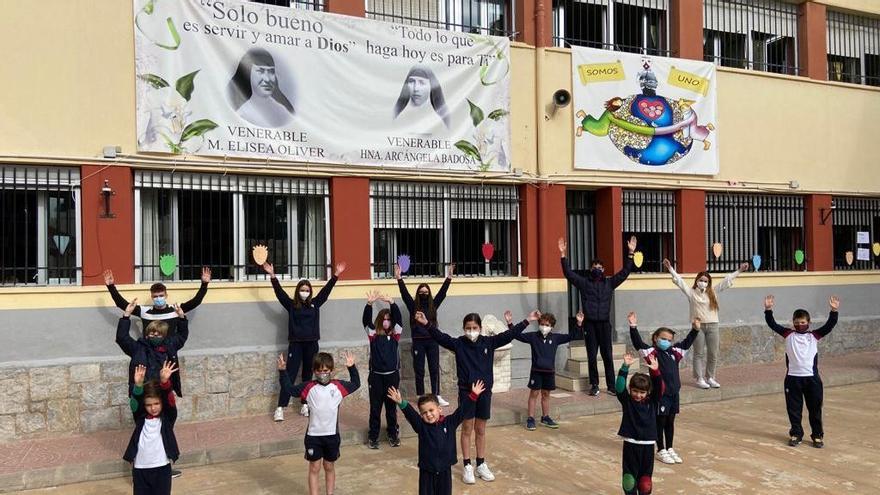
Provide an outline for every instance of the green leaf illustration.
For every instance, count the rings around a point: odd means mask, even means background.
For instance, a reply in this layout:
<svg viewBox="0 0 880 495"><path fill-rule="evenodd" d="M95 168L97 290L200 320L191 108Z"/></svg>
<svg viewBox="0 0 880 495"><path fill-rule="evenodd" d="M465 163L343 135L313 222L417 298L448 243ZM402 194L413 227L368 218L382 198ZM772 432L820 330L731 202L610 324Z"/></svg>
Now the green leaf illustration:
<svg viewBox="0 0 880 495"><path fill-rule="evenodd" d="M176 90L182 97L188 101L191 99L191 96L194 89L194 77L198 74L199 70L190 73L183 76L176 81L175 86Z"/></svg>
<svg viewBox="0 0 880 495"><path fill-rule="evenodd" d="M200 136L218 127L218 125L212 121L207 119L202 119L192 122L183 129L180 140L180 144L193 137Z"/></svg>
<svg viewBox="0 0 880 495"><path fill-rule="evenodd" d="M484 119L484 114L481 108L473 103L468 98L467 100L470 110L470 114L474 127L477 127Z"/></svg>
<svg viewBox="0 0 880 495"><path fill-rule="evenodd" d="M455 147L462 151L462 152L478 161L482 164L482 159L479 151L473 144L465 140L461 140L455 143Z"/></svg>
<svg viewBox="0 0 880 495"><path fill-rule="evenodd" d="M155 1L151 0L144 6L143 11L147 14L151 16L154 10L154 2Z"/></svg>
<svg viewBox="0 0 880 495"><path fill-rule="evenodd" d="M169 86L168 82L159 76L151 73L147 73L138 76L138 78L146 82L156 89L160 89Z"/></svg>
<svg viewBox="0 0 880 495"><path fill-rule="evenodd" d="M509 112L503 109L497 109L489 113L488 118L497 121L504 117L505 116L509 115Z"/></svg>

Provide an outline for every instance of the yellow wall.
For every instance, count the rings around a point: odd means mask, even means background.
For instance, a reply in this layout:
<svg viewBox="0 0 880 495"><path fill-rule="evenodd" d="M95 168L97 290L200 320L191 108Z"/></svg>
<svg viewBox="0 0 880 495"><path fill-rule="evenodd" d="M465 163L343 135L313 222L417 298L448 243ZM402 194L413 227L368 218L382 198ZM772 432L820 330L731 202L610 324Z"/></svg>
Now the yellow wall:
<svg viewBox="0 0 880 495"><path fill-rule="evenodd" d="M816 3L821 3L831 8L849 10L859 13L866 13L880 15L880 1L876 0L822 0Z"/></svg>

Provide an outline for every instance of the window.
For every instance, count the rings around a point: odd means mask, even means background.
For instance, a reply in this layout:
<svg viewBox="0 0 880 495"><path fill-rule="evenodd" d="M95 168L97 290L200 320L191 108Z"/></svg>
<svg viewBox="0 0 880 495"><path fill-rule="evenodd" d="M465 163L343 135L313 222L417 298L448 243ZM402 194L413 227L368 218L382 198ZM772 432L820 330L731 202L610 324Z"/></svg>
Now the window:
<svg viewBox="0 0 880 495"><path fill-rule="evenodd" d="M782 271L805 270L805 264L797 264L796 252L804 249L803 200L802 196L706 193L706 249L708 270L712 272L726 272L735 270L743 262L752 262L754 254L761 256L760 271ZM722 244L722 254L717 259L713 253L713 246L716 242Z"/></svg>
<svg viewBox="0 0 880 495"><path fill-rule="evenodd" d="M643 252L644 260L640 272L662 272L662 259L667 258L673 263L675 259L675 200L673 191L624 190L622 204L624 249L628 255L626 245L631 236L635 235L638 239L638 245L637 250Z"/></svg>
<svg viewBox="0 0 880 495"><path fill-rule="evenodd" d="M274 264L276 274L282 278L325 278L327 254L327 185L325 181L288 178L137 171L135 175L136 243L135 263L136 281L172 280L199 280L202 266L211 266L214 278L232 280L251 280L265 278L264 272L252 262L251 248L259 243L269 248L269 261ZM172 254L177 258L177 269L170 277L163 274L160 267L160 256Z"/></svg>
<svg viewBox="0 0 880 495"><path fill-rule="evenodd" d="M478 34L484 34L500 36L512 36L512 14L509 1L501 0L366 0L366 16L370 18L425 27L432 27Z"/></svg>
<svg viewBox="0 0 880 495"><path fill-rule="evenodd" d="M572 270L579 275L586 276L589 271L591 261L596 258L595 226L596 208L594 191L576 190L568 190L566 194L568 251L566 255L569 260ZM580 300L578 290L569 283L569 315L573 317L580 308Z"/></svg>
<svg viewBox="0 0 880 495"><path fill-rule="evenodd" d="M393 266L399 255L407 254L411 261L407 275L424 276L442 276L449 263L456 263L456 274L476 276L514 276L519 274L519 233L517 188L513 186L461 185L426 183L378 182L371 182L371 217L373 237L372 265L374 277L379 278L393 276ZM490 243L494 252L489 262L484 258L483 247Z"/></svg>
<svg viewBox="0 0 880 495"><path fill-rule="evenodd" d="M78 169L1 165L0 170L0 285L7 286L17 285L76 284L81 282L81 263L79 243L81 229L80 216L80 174Z"/></svg>
<svg viewBox="0 0 880 495"><path fill-rule="evenodd" d="M873 244L880 241L880 198L836 197L833 200L834 209L828 220L833 223L833 236L834 270L864 270L880 268L880 259L873 253ZM868 237L867 242L859 242L858 232L867 233ZM859 249L863 249L862 254L867 254L868 260L858 260ZM847 260L847 251L852 253L851 262Z"/></svg>
<svg viewBox="0 0 880 495"><path fill-rule="evenodd" d="M842 82L880 86L880 19L858 16L832 11L827 11L827 33L828 77L830 81Z"/></svg>
<svg viewBox="0 0 880 495"><path fill-rule="evenodd" d="M277 6L296 8L309 10L322 11L324 10L324 0L248 0L254 3L258 3Z"/></svg>
<svg viewBox="0 0 880 495"><path fill-rule="evenodd" d="M795 75L799 73L797 54L797 6L777 0L704 0L703 6L704 46L704 60L724 66Z"/></svg>
<svg viewBox="0 0 880 495"><path fill-rule="evenodd" d="M667 4L666 0L554 0L553 7L554 41L557 46L577 45L651 55L668 56L669 52Z"/></svg>

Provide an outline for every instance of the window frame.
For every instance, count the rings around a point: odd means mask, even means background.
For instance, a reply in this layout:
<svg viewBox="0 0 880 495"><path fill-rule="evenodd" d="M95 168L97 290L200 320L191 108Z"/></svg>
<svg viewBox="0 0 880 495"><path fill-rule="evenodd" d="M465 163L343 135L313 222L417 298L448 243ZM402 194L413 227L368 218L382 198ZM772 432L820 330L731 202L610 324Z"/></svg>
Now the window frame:
<svg viewBox="0 0 880 495"><path fill-rule="evenodd" d="M554 46L560 47L585 46L607 50L641 54L645 55L665 57L671 57L670 21L669 4L668 0L558 0L556 8L552 8L552 35ZM647 47L648 35L648 11L643 11L639 29L639 44L638 51L622 49L617 39L615 25L615 9L618 5L638 8L646 10L657 10L663 12L662 38L661 49ZM603 17L601 42L573 38L560 30L565 30L567 11L569 6L578 3L600 6ZM637 48L625 44L624 48ZM657 53L648 53L653 50ZM569 40L577 42L572 44Z"/></svg>
<svg viewBox="0 0 880 495"><path fill-rule="evenodd" d="M829 81L878 87L880 83L880 19L861 15L850 14L829 9L826 16L826 49L827 75ZM857 73L847 73L845 69L840 72L841 80L836 79L832 70L832 57L839 59L842 64L851 59L857 61ZM876 68L876 73L868 74L869 68Z"/></svg>

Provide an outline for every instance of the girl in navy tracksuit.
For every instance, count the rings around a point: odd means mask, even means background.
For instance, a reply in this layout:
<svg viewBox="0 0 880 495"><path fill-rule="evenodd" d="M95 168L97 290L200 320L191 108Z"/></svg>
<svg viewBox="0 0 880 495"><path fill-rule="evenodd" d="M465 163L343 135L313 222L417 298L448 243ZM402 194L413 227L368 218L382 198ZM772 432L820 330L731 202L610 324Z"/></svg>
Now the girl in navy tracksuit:
<svg viewBox="0 0 880 495"><path fill-rule="evenodd" d="M277 299L289 313L288 330L288 364L286 368L293 384L297 373L301 369L302 382L309 382L312 378L312 363L319 349L320 331L320 308L327 300L340 275L346 270L345 262L337 262L333 276L314 298L310 281L303 279L296 284L296 293L294 298L289 297L275 276L273 264L267 262L261 266L270 276L273 289ZM274 417L275 421L283 421L283 408L288 406L291 397L285 388L281 388ZM308 416L308 404L303 404L301 414Z"/></svg>
<svg viewBox="0 0 880 495"><path fill-rule="evenodd" d="M481 379L484 383L486 391L479 396L474 414L466 417L462 425L461 442L464 463L463 480L465 484L475 484L475 475L486 481L494 481L494 476L485 462L485 443L486 423L490 417L491 401L491 390L494 382L493 369L495 349L508 344L527 327L528 323L518 325L512 329L497 335L489 336L481 336L481 317L474 312L464 316L463 327L465 335L454 338L442 332L435 325L430 324L423 313L417 312L415 318L417 322L427 327L431 336L441 346L455 353L459 393L459 405L463 404L470 392L471 384ZM476 431L477 464L476 469L471 465L470 454L471 436ZM540 315L539 311L532 311L528 317L528 321L537 321Z"/></svg>
<svg viewBox="0 0 880 495"><path fill-rule="evenodd" d="M424 313L429 322L437 326L437 311L444 300L451 283L451 279L454 273L455 265L451 264L447 271L447 276L437 295L432 297L430 285L423 283L418 285L415 300L410 294L402 278L400 268L395 265L395 274L402 299L410 314L413 368L415 377L416 394L420 396L424 394L425 361L427 358L431 385L431 392L437 397L440 404L444 406L449 404L440 395L439 345L431 337L428 332L427 327L416 322L414 318L415 313L420 311Z"/></svg>
<svg viewBox="0 0 880 495"><path fill-rule="evenodd" d="M657 421L657 454L660 460L667 464L681 463L682 459L673 449L674 426L675 418L679 411L681 383L679 373L679 362L683 359L686 350L690 348L698 334L700 327L700 319L694 319L692 329L682 341L675 343L671 342L675 332L668 328L662 327L657 329L652 335L653 346L649 346L643 342L637 328L637 318L635 313L631 312L628 316L632 344L646 360L650 357L657 359L665 386L664 392L659 398Z"/></svg>
<svg viewBox="0 0 880 495"><path fill-rule="evenodd" d="M665 387L658 361L651 356L646 357L650 371L650 377L643 373L637 373L631 378L629 392L626 387L629 368L637 358L628 352L624 357L624 363L621 367L615 383L616 396L621 404L622 413L621 424L617 434L624 439L622 457L623 472L622 485L625 495L649 495L652 491L652 478L654 459L653 448L657 438L657 427L656 420L660 397L665 394Z"/></svg>
<svg viewBox="0 0 880 495"><path fill-rule="evenodd" d="M380 427L380 416L383 403L385 407L387 433L389 442L392 447L400 446L399 430L394 402L385 396L390 387L399 388L400 372L399 342L402 331L400 310L390 297L380 295L377 291L368 292L368 300L363 312L363 324L369 340L370 351L368 380L370 404L368 444L371 449L379 449L378 439ZM390 309L382 309L378 313L374 323L372 319L373 310L372 305L378 299L390 304Z"/></svg>

